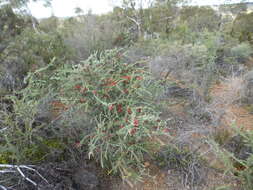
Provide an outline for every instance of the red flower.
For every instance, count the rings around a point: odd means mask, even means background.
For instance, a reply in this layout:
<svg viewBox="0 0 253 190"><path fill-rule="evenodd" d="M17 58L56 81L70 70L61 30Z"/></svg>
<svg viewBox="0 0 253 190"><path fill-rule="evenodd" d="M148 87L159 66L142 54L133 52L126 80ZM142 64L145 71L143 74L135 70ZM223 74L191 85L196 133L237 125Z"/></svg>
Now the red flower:
<svg viewBox="0 0 253 190"><path fill-rule="evenodd" d="M94 90L91 92L95 95L98 93L96 92L98 91Z"/></svg>
<svg viewBox="0 0 253 190"><path fill-rule="evenodd" d="M122 76L122 78L127 80L131 80L131 76Z"/></svg>
<svg viewBox="0 0 253 190"><path fill-rule="evenodd" d="M171 131L167 128L162 131L165 133L169 133Z"/></svg>
<svg viewBox="0 0 253 190"><path fill-rule="evenodd" d="M108 106L109 110L112 111L114 107L114 105L112 104Z"/></svg>
<svg viewBox="0 0 253 190"><path fill-rule="evenodd" d="M135 128L134 128L130 130L130 134L133 135L136 133L137 129Z"/></svg>
<svg viewBox="0 0 253 190"><path fill-rule="evenodd" d="M130 92L126 89L124 89L124 93L127 94Z"/></svg>
<svg viewBox="0 0 253 190"><path fill-rule="evenodd" d="M79 141L75 143L75 147L77 148L80 148L82 146L80 142Z"/></svg>
<svg viewBox="0 0 253 190"><path fill-rule="evenodd" d="M130 108L127 109L128 114L132 114L132 112Z"/></svg>
<svg viewBox="0 0 253 190"><path fill-rule="evenodd" d="M139 113L141 113L142 109L140 108L138 108L137 111Z"/></svg>
<svg viewBox="0 0 253 190"><path fill-rule="evenodd" d="M81 91L81 93L85 93L87 90L87 88L82 88Z"/></svg>
<svg viewBox="0 0 253 190"><path fill-rule="evenodd" d="M83 87L80 85L76 85L73 87L77 90L79 90Z"/></svg>
<svg viewBox="0 0 253 190"><path fill-rule="evenodd" d="M117 107L118 114L119 113L121 113L123 111L122 106L122 104L119 104Z"/></svg>
<svg viewBox="0 0 253 190"><path fill-rule="evenodd" d="M118 127L121 128L121 129L125 127L122 125Z"/></svg>
<svg viewBox="0 0 253 190"><path fill-rule="evenodd" d="M144 78L140 76L137 76L136 79L138 80L142 80Z"/></svg>
<svg viewBox="0 0 253 190"><path fill-rule="evenodd" d="M106 86L116 86L117 84L117 82L116 81L112 81L108 83L107 82Z"/></svg>
<svg viewBox="0 0 253 190"><path fill-rule="evenodd" d="M139 122L136 118L134 121L134 126L137 127L139 126Z"/></svg>
<svg viewBox="0 0 253 190"><path fill-rule="evenodd" d="M113 78L109 78L105 80L106 83L102 85L107 86L113 86L117 85L117 82L112 79Z"/></svg>

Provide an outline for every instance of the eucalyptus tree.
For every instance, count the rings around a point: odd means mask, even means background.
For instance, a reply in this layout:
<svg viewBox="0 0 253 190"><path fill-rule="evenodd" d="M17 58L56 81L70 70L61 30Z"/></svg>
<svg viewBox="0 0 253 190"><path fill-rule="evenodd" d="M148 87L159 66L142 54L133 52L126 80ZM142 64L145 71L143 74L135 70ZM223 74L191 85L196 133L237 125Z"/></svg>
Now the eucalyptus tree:
<svg viewBox="0 0 253 190"><path fill-rule="evenodd" d="M178 15L179 11L178 10L180 5L186 1L184 0L122 0L117 2L120 7L125 19L131 24L131 28L135 28L135 32L137 33L138 38L143 37L145 33L152 34L155 32L169 32L174 23L175 19Z"/></svg>
<svg viewBox="0 0 253 190"><path fill-rule="evenodd" d="M32 2L43 2L44 4L44 6L49 7L51 4L51 0L0 0L0 8L4 6L6 7L7 6L14 10L18 13L21 14L30 16L32 23L32 25L35 31L38 32L36 26L36 20L32 15L31 11L28 5Z"/></svg>

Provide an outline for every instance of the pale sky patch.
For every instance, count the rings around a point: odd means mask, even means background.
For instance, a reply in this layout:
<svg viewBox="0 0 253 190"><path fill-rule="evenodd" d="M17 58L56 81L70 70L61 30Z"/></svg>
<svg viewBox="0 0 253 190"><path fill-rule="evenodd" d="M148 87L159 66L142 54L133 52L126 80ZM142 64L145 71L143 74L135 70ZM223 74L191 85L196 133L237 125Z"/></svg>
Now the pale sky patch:
<svg viewBox="0 0 253 190"><path fill-rule="evenodd" d="M86 14L89 10L92 10L92 13L99 14L101 14L106 13L113 10L112 2L117 2L120 0L52 0L52 8L45 8L41 2L34 3L34 2L30 3L29 6L33 16L40 18L50 17L52 15L59 17L68 17L73 16L75 15L74 10L76 7L80 7ZM198 5L217 5L226 2L230 0L193 0L191 4ZM239 2L242 0L231 0L229 1L232 2Z"/></svg>
<svg viewBox="0 0 253 190"><path fill-rule="evenodd" d="M107 13L108 12L112 10L112 6L110 2L110 0L53 0L52 3L52 8L46 8L44 7L42 2L32 2L28 5L32 13L32 15L38 18L50 17L53 14L58 17L67 17L75 15L74 8L79 7L86 13L90 10L92 10L92 13L99 14Z"/></svg>

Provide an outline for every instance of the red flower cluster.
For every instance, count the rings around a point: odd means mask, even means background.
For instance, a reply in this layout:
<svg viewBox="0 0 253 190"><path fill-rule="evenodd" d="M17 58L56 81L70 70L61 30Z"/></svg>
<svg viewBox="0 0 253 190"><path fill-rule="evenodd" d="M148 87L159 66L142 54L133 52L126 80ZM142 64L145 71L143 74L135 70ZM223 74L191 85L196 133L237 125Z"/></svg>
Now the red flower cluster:
<svg viewBox="0 0 253 190"><path fill-rule="evenodd" d="M85 88L82 88L81 90L81 94L82 92L83 94L89 89Z"/></svg>
<svg viewBox="0 0 253 190"><path fill-rule="evenodd" d="M119 104L117 107L118 114L119 113L123 112L122 104Z"/></svg>
<svg viewBox="0 0 253 190"><path fill-rule="evenodd" d="M80 85L75 85L74 88L75 90L79 90L83 87Z"/></svg>
<svg viewBox="0 0 253 190"><path fill-rule="evenodd" d="M105 84L103 85L106 86L111 86L109 87L116 86L117 85L117 81L114 80L110 78L108 79L107 79Z"/></svg>
<svg viewBox="0 0 253 190"><path fill-rule="evenodd" d="M111 82L106 84L106 86L112 86L110 87L115 86L117 85L117 82L115 81L111 81Z"/></svg>
<svg viewBox="0 0 253 190"><path fill-rule="evenodd" d="M121 78L123 79L130 80L131 80L131 76L122 76Z"/></svg>
<svg viewBox="0 0 253 190"><path fill-rule="evenodd" d="M166 128L162 131L165 133L169 133L171 131L167 128Z"/></svg>
<svg viewBox="0 0 253 190"><path fill-rule="evenodd" d="M124 93L127 94L130 92L126 89L124 89Z"/></svg>
<svg viewBox="0 0 253 190"><path fill-rule="evenodd" d="M109 111L112 111L114 107L114 105L112 104L108 106Z"/></svg>
<svg viewBox="0 0 253 190"><path fill-rule="evenodd" d="M127 110L128 114L132 114L132 111L129 107Z"/></svg>
<svg viewBox="0 0 253 190"><path fill-rule="evenodd" d="M138 80L142 80L144 78L140 76L137 76L136 79Z"/></svg>
<svg viewBox="0 0 253 190"><path fill-rule="evenodd" d="M137 127L139 126L139 122L136 118L134 121L134 126Z"/></svg>
<svg viewBox="0 0 253 190"><path fill-rule="evenodd" d="M138 129L134 128L130 130L130 134L133 135L138 131L136 130Z"/></svg>

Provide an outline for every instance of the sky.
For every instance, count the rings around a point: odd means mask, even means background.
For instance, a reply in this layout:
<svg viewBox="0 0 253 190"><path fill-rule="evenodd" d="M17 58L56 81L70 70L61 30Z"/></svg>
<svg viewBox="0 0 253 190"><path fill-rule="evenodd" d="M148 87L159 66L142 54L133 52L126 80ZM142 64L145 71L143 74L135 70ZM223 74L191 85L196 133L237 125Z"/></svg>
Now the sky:
<svg viewBox="0 0 253 190"><path fill-rule="evenodd" d="M44 7L42 2L32 2L28 5L32 13L32 15L38 18L42 18L51 16L53 12L53 14L58 17L67 17L75 15L73 10L77 7L80 7L84 12L88 12L91 9L93 13L100 14L106 13L112 10L111 0L52 0L52 8L46 8Z"/></svg>
<svg viewBox="0 0 253 190"><path fill-rule="evenodd" d="M52 8L46 8L44 7L42 2L33 3L35 2L29 3L29 7L32 13L32 15L38 18L42 18L49 17L53 15L59 17L67 17L75 15L74 10L76 7L80 7L86 13L90 10L92 10L92 13L99 14L107 13L113 9L113 5L112 4L113 0L52 0ZM206 5L219 4L223 2L226 2L226 0L192 0L192 4L201 5ZM233 0L231 1L237 2L241 1L239 0Z"/></svg>

